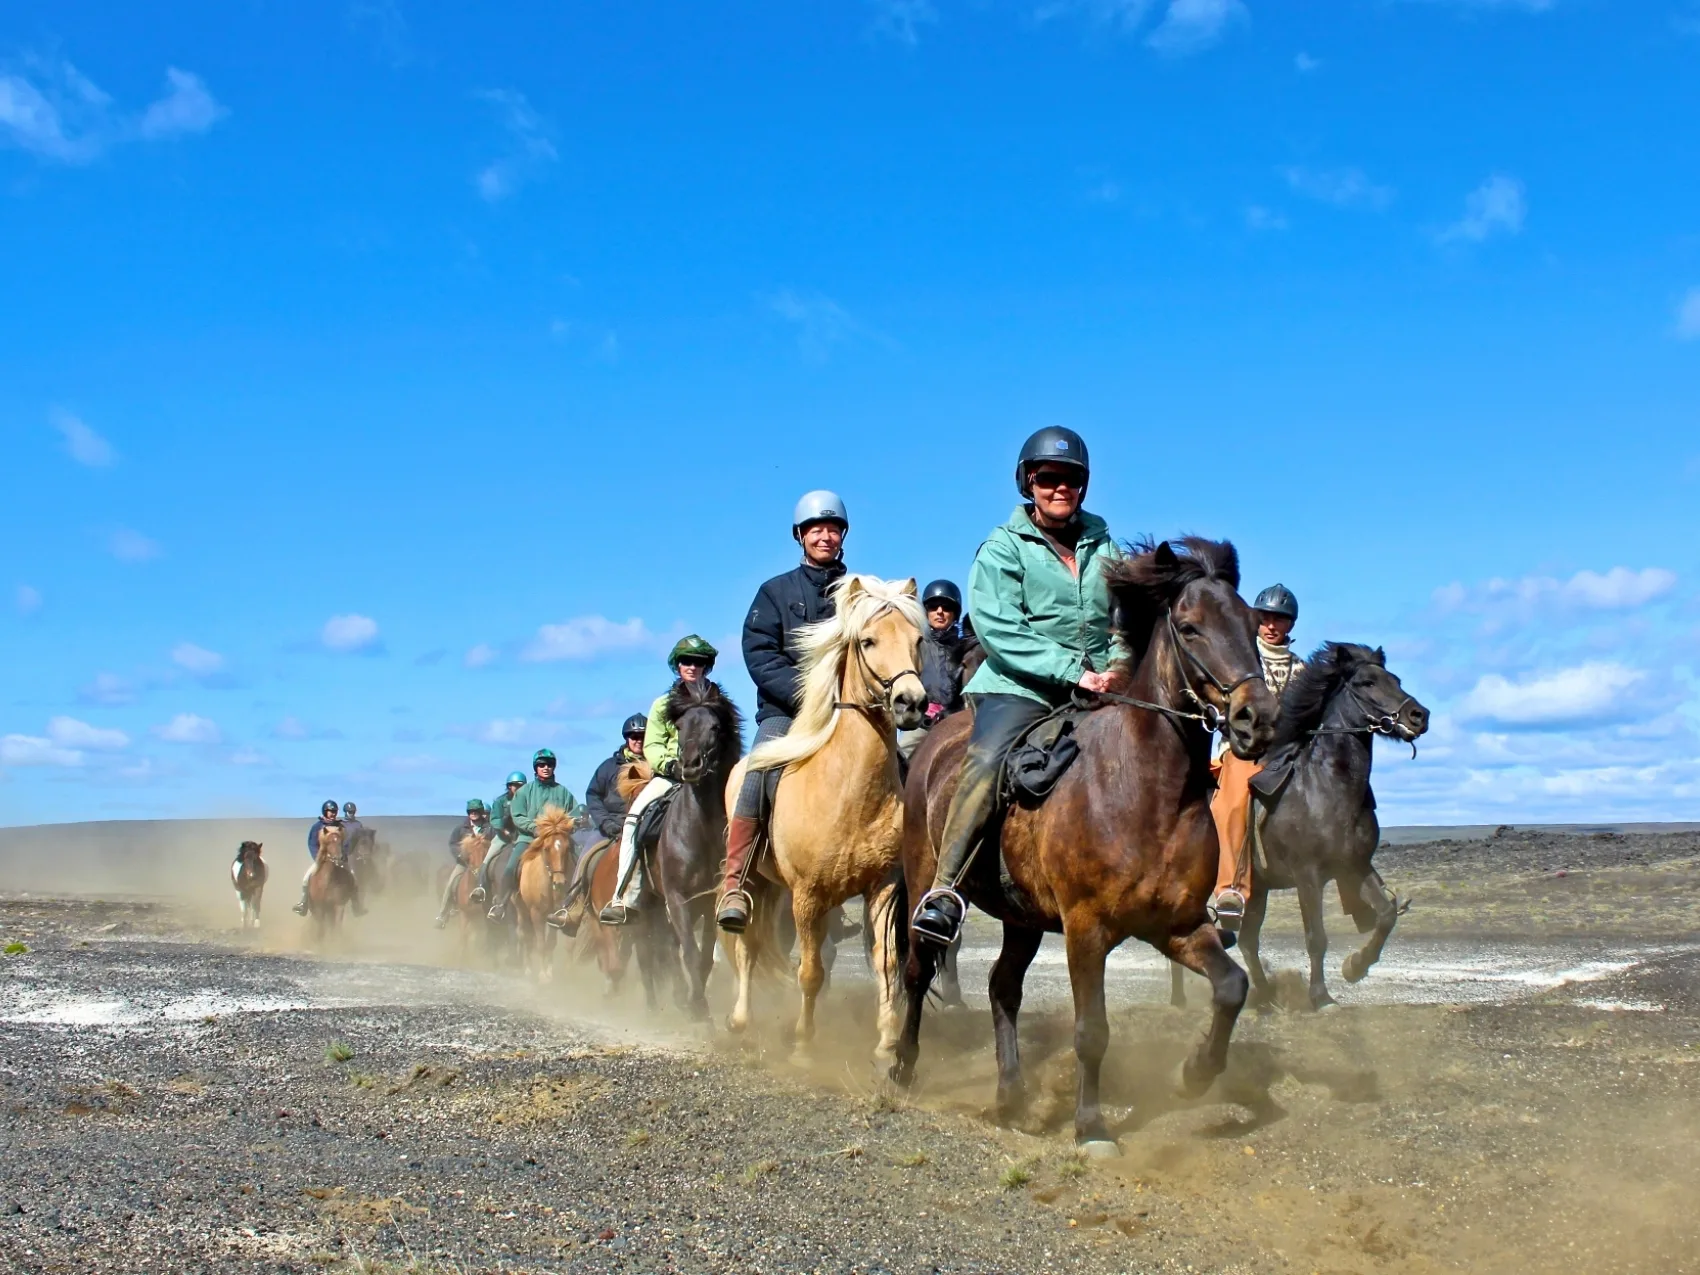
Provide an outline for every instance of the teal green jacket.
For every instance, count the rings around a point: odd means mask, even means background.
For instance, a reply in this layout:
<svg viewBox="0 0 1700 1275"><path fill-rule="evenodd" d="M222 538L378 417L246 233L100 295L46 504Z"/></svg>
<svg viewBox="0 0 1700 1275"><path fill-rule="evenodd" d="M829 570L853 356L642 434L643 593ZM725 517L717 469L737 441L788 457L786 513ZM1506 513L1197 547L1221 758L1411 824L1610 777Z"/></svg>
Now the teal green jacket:
<svg viewBox="0 0 1700 1275"><path fill-rule="evenodd" d="M489 805L490 813L489 826L503 843L511 843L514 835L514 831L510 822L512 801L505 788Z"/></svg>
<svg viewBox="0 0 1700 1275"><path fill-rule="evenodd" d="M1083 528L1075 550L1079 577L1072 574L1022 506L988 537L977 553L970 576L968 611L988 657L964 689L965 694L1017 694L1052 705L1064 704L1086 668L1104 673L1120 653L1112 649L1111 600L1103 569L1122 557L1101 518L1082 511Z"/></svg>
<svg viewBox="0 0 1700 1275"><path fill-rule="evenodd" d="M578 806L574 796L565 786L555 782L545 784L534 777L525 784L514 797L510 812L513 824L520 832L516 845L527 845L536 835L536 820L548 806L555 806L568 813L574 812Z"/></svg>

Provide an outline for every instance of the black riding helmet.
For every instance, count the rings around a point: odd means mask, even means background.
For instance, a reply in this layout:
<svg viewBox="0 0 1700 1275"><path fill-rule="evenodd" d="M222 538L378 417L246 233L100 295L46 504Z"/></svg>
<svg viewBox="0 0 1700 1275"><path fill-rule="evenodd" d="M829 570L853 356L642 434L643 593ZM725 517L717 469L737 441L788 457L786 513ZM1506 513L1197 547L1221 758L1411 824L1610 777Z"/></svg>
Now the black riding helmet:
<svg viewBox="0 0 1700 1275"><path fill-rule="evenodd" d="M327 816L333 818L337 817L338 811L337 803L333 800L326 800L321 807L321 817Z"/></svg>
<svg viewBox="0 0 1700 1275"><path fill-rule="evenodd" d="M1296 596L1284 584L1276 583L1261 591L1256 597L1252 605L1254 611L1265 612L1283 616L1296 621L1299 613Z"/></svg>
<svg viewBox="0 0 1700 1275"><path fill-rule="evenodd" d="M647 717L642 714L634 714L626 719L622 727L622 736L628 738L635 736L643 736L647 729Z"/></svg>
<svg viewBox="0 0 1700 1275"><path fill-rule="evenodd" d="M1015 480L1020 493L1025 499L1031 496L1027 473L1032 465L1044 461L1074 466L1082 471L1082 495L1090 470L1089 452L1084 441L1076 432L1064 427L1052 426L1038 430L1027 439L1021 450L1015 470Z"/></svg>
<svg viewBox="0 0 1700 1275"><path fill-rule="evenodd" d="M954 582L941 578L930 582L923 591L920 598L923 609L930 609L936 601L946 601L960 614L962 610L962 598L960 590Z"/></svg>

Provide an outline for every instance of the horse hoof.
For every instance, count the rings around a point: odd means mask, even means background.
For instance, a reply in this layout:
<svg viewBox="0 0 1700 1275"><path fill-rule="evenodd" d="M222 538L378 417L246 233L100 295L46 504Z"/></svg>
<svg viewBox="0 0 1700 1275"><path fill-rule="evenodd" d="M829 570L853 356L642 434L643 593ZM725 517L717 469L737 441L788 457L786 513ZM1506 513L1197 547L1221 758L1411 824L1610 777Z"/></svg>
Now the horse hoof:
<svg viewBox="0 0 1700 1275"><path fill-rule="evenodd" d="M1176 1073L1174 1083L1175 1090L1180 1097L1191 1099L1200 1097L1208 1091L1214 1082L1217 1073L1206 1066L1198 1063L1196 1059L1189 1057L1182 1062Z"/></svg>
<svg viewBox="0 0 1700 1275"><path fill-rule="evenodd" d="M1338 1004L1332 996L1324 991L1319 994L1313 994L1311 998L1311 1007L1313 1012L1323 1012L1337 1008Z"/></svg>
<svg viewBox="0 0 1700 1275"><path fill-rule="evenodd" d="M892 1064L887 1073L887 1078L900 1089L907 1090L913 1086L914 1072L912 1065L907 1065L899 1061Z"/></svg>
<svg viewBox="0 0 1700 1275"><path fill-rule="evenodd" d="M1077 1143L1077 1149L1083 1156L1094 1159L1108 1159L1118 1157L1121 1153L1119 1144L1112 1139L1090 1139Z"/></svg>
<svg viewBox="0 0 1700 1275"><path fill-rule="evenodd" d="M1355 953L1346 958L1342 966L1342 977L1350 984L1356 984L1366 977L1369 971L1368 965Z"/></svg>

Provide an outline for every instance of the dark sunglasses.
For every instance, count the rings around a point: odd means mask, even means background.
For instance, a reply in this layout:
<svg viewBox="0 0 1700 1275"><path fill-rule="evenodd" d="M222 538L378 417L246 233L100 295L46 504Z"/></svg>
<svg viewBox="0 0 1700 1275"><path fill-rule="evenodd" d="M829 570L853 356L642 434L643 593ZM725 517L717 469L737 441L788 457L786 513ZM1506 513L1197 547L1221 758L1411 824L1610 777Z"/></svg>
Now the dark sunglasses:
<svg viewBox="0 0 1700 1275"><path fill-rule="evenodd" d="M681 657L677 663L682 667L687 666L701 668L705 668L709 667L709 661L700 658L692 657Z"/></svg>
<svg viewBox="0 0 1700 1275"><path fill-rule="evenodd" d="M1082 476L1072 471L1041 470L1033 472L1029 475L1030 482L1034 487L1050 490L1066 487L1072 490L1079 490L1084 480Z"/></svg>

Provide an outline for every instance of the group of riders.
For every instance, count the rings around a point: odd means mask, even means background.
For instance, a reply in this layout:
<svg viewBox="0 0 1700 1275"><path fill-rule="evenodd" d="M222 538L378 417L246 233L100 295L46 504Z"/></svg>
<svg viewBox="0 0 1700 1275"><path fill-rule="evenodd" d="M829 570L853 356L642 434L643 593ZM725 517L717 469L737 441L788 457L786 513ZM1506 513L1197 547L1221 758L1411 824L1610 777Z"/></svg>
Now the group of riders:
<svg viewBox="0 0 1700 1275"><path fill-rule="evenodd" d="M917 902L912 924L917 940L947 949L958 942L967 904L957 889L998 807L1004 758L1029 730L1060 707L1107 690L1115 650L1111 597L1103 569L1123 556L1104 520L1082 507L1092 471L1085 441L1071 429L1049 426L1026 439L1013 472L1022 503L982 543L971 568L967 597L948 579L933 580L920 595L927 622L921 645L922 678L929 700L922 727L901 734L898 748L906 758L938 720L960 710L973 714L969 743L946 820L935 881ZM516 769L493 802L472 799L449 841L456 860L436 922L445 926L461 875L470 867L461 845L471 836L491 839L472 900L487 904L490 920L504 920L526 848L537 835L537 820L549 806L581 815L600 836L619 842L618 887L598 919L611 926L633 920L642 898L639 816L679 784L679 737L668 717L669 688L643 713L624 721L620 747L595 770L583 809L557 778L557 758L546 748L533 755L531 778ZM758 696L756 746L786 734L798 712L801 688L795 636L801 628L832 618L831 585L846 574L843 549L851 525L845 502L833 491L815 490L796 503L791 530L802 561L760 586L744 622L741 654ZM1218 785L1211 804L1220 844L1218 877L1209 907L1227 943L1234 941L1250 897L1251 856L1245 851L1251 781L1260 763L1238 758L1222 743L1212 769ZM750 923L753 903L745 884L764 836L765 775L753 769L745 776L730 813L717 924L738 934ZM1263 678L1277 698L1303 666L1289 644L1299 605L1290 589L1275 583L1253 601ZM676 680L692 684L712 675L720 652L694 633L674 644L667 661ZM628 804L615 783L624 770L642 762L653 776ZM316 854L318 829L338 815L330 802L308 838ZM345 831L355 812L352 802L343 808ZM568 924L565 906L550 921Z"/></svg>

